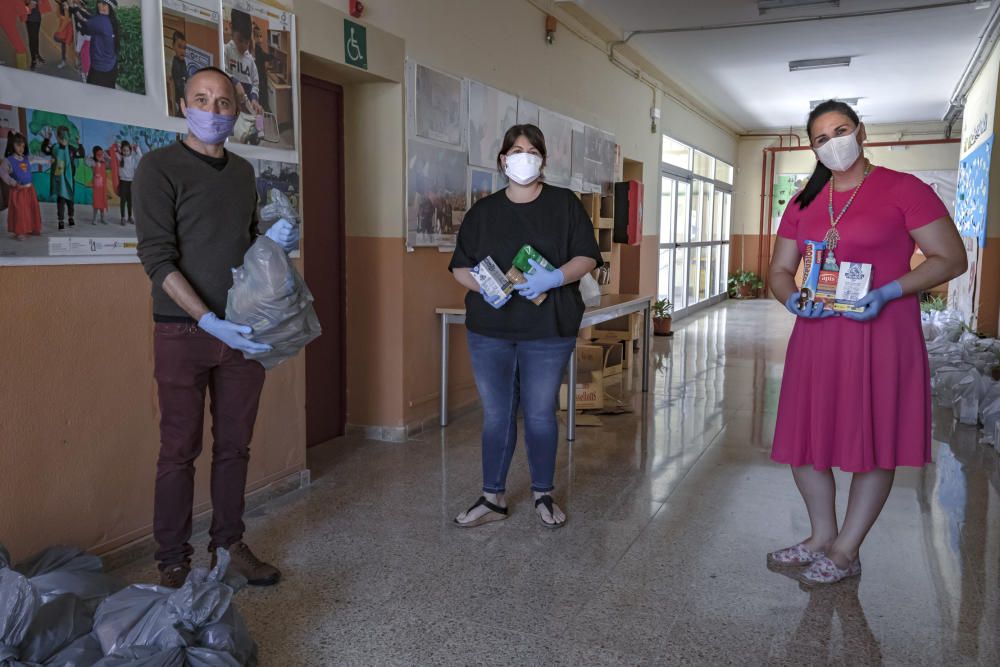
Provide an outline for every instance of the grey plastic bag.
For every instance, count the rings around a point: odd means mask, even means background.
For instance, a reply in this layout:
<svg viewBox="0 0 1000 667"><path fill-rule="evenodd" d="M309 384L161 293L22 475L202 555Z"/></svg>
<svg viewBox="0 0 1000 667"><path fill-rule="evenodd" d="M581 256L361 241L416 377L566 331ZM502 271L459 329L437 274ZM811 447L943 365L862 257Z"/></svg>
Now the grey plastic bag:
<svg viewBox="0 0 1000 667"><path fill-rule="evenodd" d="M132 586L108 598L98 610L94 625L94 633L107 657L97 664L101 667L153 667L180 665L203 667L254 667L257 663L257 647L240 615L232 604L232 596L247 582L239 577L226 578L230 557L228 551L219 549L217 567L210 571L203 569L193 570L184 585L177 591L150 585Z"/></svg>
<svg viewBox="0 0 1000 667"><path fill-rule="evenodd" d="M21 652L20 648L26 638L39 604L37 593L24 576L5 567L0 569L0 667L20 667L25 664L20 658Z"/></svg>
<svg viewBox="0 0 1000 667"><path fill-rule="evenodd" d="M59 596L71 594L79 598L91 616L103 600L124 587L124 583L116 577L104 574L102 561L99 557L85 552L76 547L58 546L46 549L29 559L12 568L27 577L39 595L41 602L45 604Z"/></svg>
<svg viewBox="0 0 1000 667"><path fill-rule="evenodd" d="M306 345L321 334L321 327L312 304L313 296L283 249L268 237L260 236L245 254L243 266L233 270L233 286L227 295L226 320L252 327L254 341L270 344L273 350L263 353L243 353L247 359L256 359L268 370L294 356ZM271 190L268 204L261 210L261 221L272 222L284 218L296 223L297 215L285 196L276 190Z"/></svg>
<svg viewBox="0 0 1000 667"><path fill-rule="evenodd" d="M91 667L104 657L100 644L92 634L88 634L81 637L67 647L51 657L44 663L46 667Z"/></svg>

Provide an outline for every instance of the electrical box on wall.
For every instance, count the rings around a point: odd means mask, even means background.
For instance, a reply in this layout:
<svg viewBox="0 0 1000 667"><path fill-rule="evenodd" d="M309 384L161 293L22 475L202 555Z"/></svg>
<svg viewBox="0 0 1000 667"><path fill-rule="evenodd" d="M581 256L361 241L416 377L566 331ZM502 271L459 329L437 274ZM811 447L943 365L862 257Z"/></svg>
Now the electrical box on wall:
<svg viewBox="0 0 1000 667"><path fill-rule="evenodd" d="M614 229L613 238L614 242L638 246L641 242L643 212L642 212L644 188L642 182L634 180L615 183L614 212Z"/></svg>

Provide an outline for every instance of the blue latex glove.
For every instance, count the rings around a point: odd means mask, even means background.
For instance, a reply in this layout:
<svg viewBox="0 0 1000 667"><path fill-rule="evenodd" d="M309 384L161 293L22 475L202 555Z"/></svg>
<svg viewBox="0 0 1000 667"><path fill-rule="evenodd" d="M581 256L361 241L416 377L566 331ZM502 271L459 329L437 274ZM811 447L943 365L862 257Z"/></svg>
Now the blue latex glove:
<svg viewBox="0 0 1000 667"><path fill-rule="evenodd" d="M840 315L833 310L825 308L822 302L809 301L803 308L799 308L800 292L793 293L785 303L785 308L795 316L810 319L824 319Z"/></svg>
<svg viewBox="0 0 1000 667"><path fill-rule="evenodd" d="M282 218L273 224L264 235L270 238L283 248L286 253L289 253L296 249L300 236L298 226L292 223L286 219Z"/></svg>
<svg viewBox="0 0 1000 667"><path fill-rule="evenodd" d="M855 302L854 306L866 308L863 312L858 313L846 312L842 315L846 318L861 322L868 321L875 319L886 305L890 302L901 297L903 294L902 286L896 280L876 290L870 292L863 298Z"/></svg>
<svg viewBox="0 0 1000 667"><path fill-rule="evenodd" d="M207 312L198 322L199 327L231 348L252 354L266 352L272 349L270 345L256 342L248 337L252 332L252 327L237 324L218 318L213 312Z"/></svg>
<svg viewBox="0 0 1000 667"><path fill-rule="evenodd" d="M552 289L557 288L563 285L565 278L561 270L557 269L551 270L546 269L533 259L528 260L533 269L524 275L526 282L514 286L516 290L527 299L532 300Z"/></svg>
<svg viewBox="0 0 1000 667"><path fill-rule="evenodd" d="M500 309L511 299L512 295L508 294L502 297L491 297L486 294L481 292L481 294L486 302L495 309Z"/></svg>

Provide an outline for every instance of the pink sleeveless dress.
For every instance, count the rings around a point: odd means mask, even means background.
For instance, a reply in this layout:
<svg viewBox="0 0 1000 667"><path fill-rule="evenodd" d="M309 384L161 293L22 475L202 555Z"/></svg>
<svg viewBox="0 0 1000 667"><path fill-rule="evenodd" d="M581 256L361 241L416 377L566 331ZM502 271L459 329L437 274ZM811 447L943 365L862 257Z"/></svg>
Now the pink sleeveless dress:
<svg viewBox="0 0 1000 667"><path fill-rule="evenodd" d="M907 466L920 467L931 461L931 407L928 358L921 328L918 296L907 296L889 303L875 320L862 323L839 317L820 320L798 319L788 344L771 459L796 467L809 465L820 470L835 467L851 473ZM873 264L872 290L908 274L915 245L910 232L948 215L947 209L931 188L912 175L877 167L871 172L837 227L841 238L835 254L838 260ZM803 212L794 201L787 208L778 231L780 237L795 240L804 254L806 240L822 241L829 228L829 184ZM834 193L834 208L839 214L852 192Z"/></svg>

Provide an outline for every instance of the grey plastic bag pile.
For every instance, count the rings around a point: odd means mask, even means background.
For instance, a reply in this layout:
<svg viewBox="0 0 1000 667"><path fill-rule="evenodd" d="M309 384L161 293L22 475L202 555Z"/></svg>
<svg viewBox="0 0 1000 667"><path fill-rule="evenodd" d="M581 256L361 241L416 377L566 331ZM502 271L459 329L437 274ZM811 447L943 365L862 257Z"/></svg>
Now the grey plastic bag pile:
<svg viewBox="0 0 1000 667"><path fill-rule="evenodd" d="M99 558L70 547L53 547L18 565L11 566L8 552L0 545L0 667L35 667L39 666L90 667L104 656L97 638L91 633L96 610L105 599L124 586L117 579L103 573L103 564Z"/></svg>
<svg viewBox="0 0 1000 667"><path fill-rule="evenodd" d="M107 598L98 609L94 623L94 633L105 656L94 667L255 667L258 663L256 642L251 637L245 622L232 603L233 595L246 584L246 579L226 576L231 556L221 548L217 553L217 565L213 570L194 569L181 589L173 590L151 585L134 585Z"/></svg>
<svg viewBox="0 0 1000 667"><path fill-rule="evenodd" d="M932 391L938 406L952 409L955 420L963 425L982 426L981 442L1000 448L1000 383L994 380L995 369L1000 368L1000 341L992 338L982 338L968 331L958 314L950 310L924 314L922 321L929 359Z"/></svg>
<svg viewBox="0 0 1000 667"><path fill-rule="evenodd" d="M270 369L296 355L302 348L321 334L321 327L312 304L313 296L283 249L267 236L260 236L246 253L242 267L233 270L233 286L227 295L226 320L252 327L254 340L271 345L273 349L264 353L245 353L245 358L258 360L265 368ZM285 195L276 190L270 190L269 203L262 208L260 221L272 223L283 218L297 224L297 214Z"/></svg>

